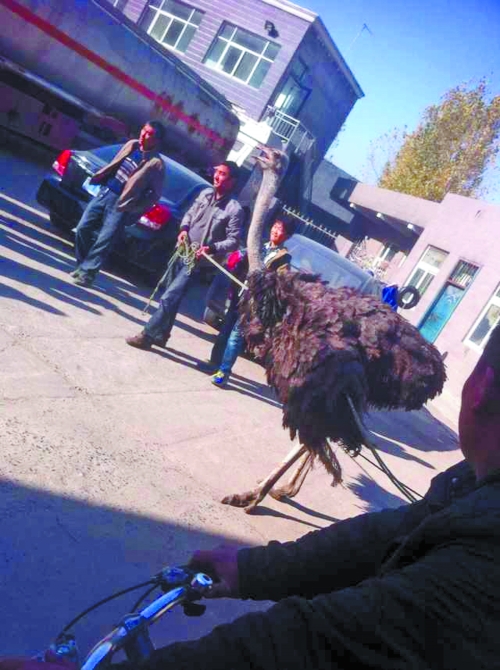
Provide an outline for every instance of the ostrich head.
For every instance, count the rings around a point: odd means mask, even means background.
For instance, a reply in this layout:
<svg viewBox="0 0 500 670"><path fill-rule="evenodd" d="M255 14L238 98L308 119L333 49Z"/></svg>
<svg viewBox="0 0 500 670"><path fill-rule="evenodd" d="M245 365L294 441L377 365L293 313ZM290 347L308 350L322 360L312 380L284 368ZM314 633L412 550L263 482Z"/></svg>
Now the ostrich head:
<svg viewBox="0 0 500 670"><path fill-rule="evenodd" d="M263 154L256 159L263 172L261 184L255 201L252 218L249 228L247 245L248 249L249 271L253 272L258 269L262 269L263 265L260 255L261 239L266 216L269 210L272 200L276 193L281 179L285 173L288 166L288 157L284 151L267 147L259 146Z"/></svg>
<svg viewBox="0 0 500 670"><path fill-rule="evenodd" d="M283 176L287 169L289 160L287 154L281 150L259 145L259 148L263 154L256 159L265 174L267 172L277 177L279 183L280 178Z"/></svg>

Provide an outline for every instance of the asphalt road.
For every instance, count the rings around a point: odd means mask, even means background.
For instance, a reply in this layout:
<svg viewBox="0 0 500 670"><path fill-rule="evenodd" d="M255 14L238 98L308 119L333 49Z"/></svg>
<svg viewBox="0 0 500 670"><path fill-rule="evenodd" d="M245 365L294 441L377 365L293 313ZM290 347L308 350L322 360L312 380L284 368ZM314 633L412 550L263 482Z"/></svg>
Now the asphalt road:
<svg viewBox="0 0 500 670"><path fill-rule="evenodd" d="M267 499L254 516L219 504L223 495L248 489L285 455L291 445L281 426L281 410L265 383L262 370L251 361L239 359L232 384L225 390L214 388L196 368L197 361L208 356L215 333L201 322L203 287L195 287L181 311L168 349L147 353L127 348L123 338L139 331L145 320L141 313L150 288L124 268L110 268L90 291L73 285L67 273L73 268L72 242L52 227L35 200L36 189L47 166L30 156L2 151L0 157L0 447L1 451L0 528L2 567L0 574L0 653L33 653L44 648L65 623L94 600L145 578L165 564L181 564L194 549L225 542L264 543L271 539L288 540L359 513L405 503L393 485L363 459L352 460L340 453L346 485L334 489L321 466L314 469L296 500L284 504ZM426 409L416 413L378 413L369 418L383 457L395 473L413 488L423 492L436 472L459 460L453 417L446 426ZM155 635L159 643L196 636L256 605L227 602L210 603L204 618L188 620L178 611L156 627ZM75 628L84 650L131 606L131 598L106 607ZM443 419L439 404L429 408Z"/></svg>

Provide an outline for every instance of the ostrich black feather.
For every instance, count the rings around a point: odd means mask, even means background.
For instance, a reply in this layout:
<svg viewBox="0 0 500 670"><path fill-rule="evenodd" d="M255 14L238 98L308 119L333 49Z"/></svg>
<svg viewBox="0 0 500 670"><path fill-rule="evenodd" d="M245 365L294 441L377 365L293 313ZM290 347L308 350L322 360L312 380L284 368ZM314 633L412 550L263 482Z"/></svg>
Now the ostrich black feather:
<svg viewBox="0 0 500 670"><path fill-rule="evenodd" d="M358 413L362 415L369 406L380 409L417 409L441 392L446 378L444 363L437 349L423 338L417 329L375 297L362 295L350 288L330 289L316 276L298 272L277 273L260 269L249 276L249 287L240 304L242 330L249 350L266 369L268 383L274 388L283 406L283 426L289 428L292 439L297 435L302 443L323 462L327 469L339 478L338 463L333 457L327 440L339 442L356 454L362 446L362 437L350 410L346 396L350 396Z"/></svg>

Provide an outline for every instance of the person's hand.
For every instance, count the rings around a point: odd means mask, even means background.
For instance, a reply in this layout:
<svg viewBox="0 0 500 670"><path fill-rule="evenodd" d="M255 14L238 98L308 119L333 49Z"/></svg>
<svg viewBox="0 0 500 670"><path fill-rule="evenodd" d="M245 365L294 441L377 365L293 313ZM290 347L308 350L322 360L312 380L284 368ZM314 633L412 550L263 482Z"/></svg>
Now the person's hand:
<svg viewBox="0 0 500 670"><path fill-rule="evenodd" d="M98 174L99 173L96 173L90 177L89 182L92 185L96 185L100 184L103 180L103 176Z"/></svg>
<svg viewBox="0 0 500 670"><path fill-rule="evenodd" d="M8 657L0 658L0 670L62 670L63 667L67 670L77 670L77 666L69 660L61 658L51 651L46 651L44 656L45 662L41 664L39 660L27 657Z"/></svg>
<svg viewBox="0 0 500 670"><path fill-rule="evenodd" d="M211 576L215 583L211 591L207 597L218 598L224 597L231 598L239 598L239 575L237 557L238 551L238 547L231 545L222 545L213 550L207 551L196 551L188 563L188 567L197 571L204 572Z"/></svg>
<svg viewBox="0 0 500 670"><path fill-rule="evenodd" d="M188 240L188 232L185 230L184 230L180 232L177 238L177 246L181 245L182 244Z"/></svg>
<svg viewBox="0 0 500 670"><path fill-rule="evenodd" d="M196 260L200 260L204 254L208 254L210 247L208 246L203 246L198 249L197 250L195 254Z"/></svg>

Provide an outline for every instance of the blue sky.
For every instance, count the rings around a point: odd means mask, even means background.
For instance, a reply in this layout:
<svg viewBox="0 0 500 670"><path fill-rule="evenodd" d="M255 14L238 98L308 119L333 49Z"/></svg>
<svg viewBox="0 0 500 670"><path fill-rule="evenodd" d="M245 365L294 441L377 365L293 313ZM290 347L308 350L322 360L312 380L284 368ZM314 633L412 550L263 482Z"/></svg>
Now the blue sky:
<svg viewBox="0 0 500 670"><path fill-rule="evenodd" d="M365 93L365 97L356 103L336 144L328 156L337 165L358 178L367 177L364 170L370 142L396 126L414 129L425 107L436 102L446 90L462 82L487 76L490 81L492 93L500 94L500 0L299 0L297 4L307 7L320 15ZM489 175L487 183L491 191L486 200L500 202L500 178L499 173ZM364 22L374 34L364 31L352 45Z"/></svg>

